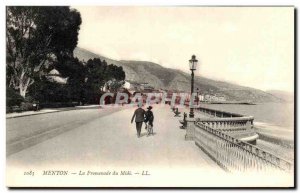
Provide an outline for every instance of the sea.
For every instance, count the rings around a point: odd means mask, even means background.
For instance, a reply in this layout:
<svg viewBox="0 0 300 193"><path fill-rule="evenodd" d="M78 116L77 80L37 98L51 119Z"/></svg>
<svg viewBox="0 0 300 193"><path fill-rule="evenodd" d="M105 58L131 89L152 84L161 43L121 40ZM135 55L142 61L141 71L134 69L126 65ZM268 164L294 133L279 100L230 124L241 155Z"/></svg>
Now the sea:
<svg viewBox="0 0 300 193"><path fill-rule="evenodd" d="M204 107L235 113L252 116L254 116L254 121L257 122L265 123L278 126L286 129L293 130L294 128L294 103L259 103L254 105L236 104L200 104Z"/></svg>

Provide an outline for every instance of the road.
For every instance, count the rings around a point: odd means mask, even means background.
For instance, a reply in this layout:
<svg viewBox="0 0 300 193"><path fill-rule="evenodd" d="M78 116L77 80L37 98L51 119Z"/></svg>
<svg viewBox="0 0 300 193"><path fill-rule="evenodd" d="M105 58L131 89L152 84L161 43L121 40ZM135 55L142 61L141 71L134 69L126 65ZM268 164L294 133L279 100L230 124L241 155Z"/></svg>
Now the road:
<svg viewBox="0 0 300 193"><path fill-rule="evenodd" d="M137 186L141 185L154 186L175 186L174 182L180 180L182 186L189 186L198 185L205 181L210 179L212 184L214 171L222 175L223 171L218 166L191 141L184 141L185 131L180 129L178 120L183 118L174 117L169 106L158 105L152 108L155 116L154 127L154 136L146 137L146 131L143 127L143 137L137 139L135 125L130 123L134 107L78 110L47 114L11 119L7 120L7 144L20 140L17 133L21 133L24 138L44 130L64 126L65 131L42 141L32 146L11 154L7 156L7 184L14 184L20 186L29 186L33 184L40 186L76 186L80 184L84 186ZM108 177L90 178L82 178L79 176L80 171L89 171L98 171L127 170L139 174L146 170L151 174L150 177L141 179L136 176L124 179L120 178L114 179L117 184ZM73 174L63 178L50 176L41 176L44 170L66 170ZM199 177L199 175L207 179L199 181L187 180L190 178ZM30 177L23 174L30 171L36 172L34 176Z"/></svg>
<svg viewBox="0 0 300 193"><path fill-rule="evenodd" d="M98 108L94 109L87 109L67 111L35 115L31 116L20 117L6 120L6 125L7 127L6 132L7 154L8 155L15 153L28 147L41 142L50 138L58 135L64 132L78 127L101 117L109 115L114 112L121 110L120 108Z"/></svg>

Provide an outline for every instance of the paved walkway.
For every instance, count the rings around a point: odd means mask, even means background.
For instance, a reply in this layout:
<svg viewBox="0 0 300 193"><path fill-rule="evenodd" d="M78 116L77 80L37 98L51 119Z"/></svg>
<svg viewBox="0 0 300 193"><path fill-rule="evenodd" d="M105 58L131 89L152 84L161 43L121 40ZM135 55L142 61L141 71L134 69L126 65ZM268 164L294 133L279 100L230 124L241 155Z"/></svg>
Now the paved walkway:
<svg viewBox="0 0 300 193"><path fill-rule="evenodd" d="M223 171L194 144L194 142L184 140L185 130L179 129L179 124L178 120L183 118L174 117L169 106L154 106L153 112L155 116L154 127L155 136L146 137L146 131L143 124L143 137L137 138L134 124L130 124L130 120L134 110L133 108L125 109L114 113L108 116L104 116L88 122L58 136L11 155L7 157L7 166L9 183L16 182L12 179L19 179L19 184L24 185L21 179L27 182L36 184L38 182L45 185L53 183L54 178L45 177L41 179L42 171L52 169L57 170L62 169L77 173L81 170L91 170L95 171L112 170L129 170L133 172L141 172L148 169L152 177L164 176L171 179L164 179L171 184L173 177L193 176L197 174L207 174L207 172L217 171L223 173ZM153 178L153 182L149 181L148 186L161 184L168 187L168 183L164 183L158 178ZM29 178L22 173L30 169L36 171L36 177ZM68 177L61 181L55 180L56 185L76 184L76 180L73 182L67 182ZM99 177L104 181L100 181L95 184L102 185L111 184L108 178ZM88 185L92 185L93 180L89 181L85 178L75 178L80 181L82 180ZM136 186L141 183L133 180L128 183ZM188 181L183 184L190 185ZM46 182L42 179L48 179Z"/></svg>
<svg viewBox="0 0 300 193"><path fill-rule="evenodd" d="M7 156L7 185L27 187L36 186L44 187L48 186L97 187L113 186L122 187L185 187L214 187L263 186L277 186L290 184L291 179L286 178L274 179L269 176L229 175L222 170L191 141L184 141L185 130L179 129L179 120L183 117L175 117L169 106L154 106L153 111L155 115L154 128L155 136L136 138L135 124L129 124L134 108L124 108L105 116L105 111L110 109L94 109L62 112L43 115L24 117L9 120L11 126L19 122L19 128L30 128L24 123L30 118L32 122L55 124L62 123L67 127L71 127L68 131L11 155ZM49 173L53 171L65 171L68 175L43 175L43 173ZM67 123L78 118L82 119L82 123L71 124ZM118 175L111 174L118 171ZM188 112L188 108L183 111ZM143 133L147 132L143 128ZM34 175L25 175L34 173ZM146 173L150 175L141 175Z"/></svg>

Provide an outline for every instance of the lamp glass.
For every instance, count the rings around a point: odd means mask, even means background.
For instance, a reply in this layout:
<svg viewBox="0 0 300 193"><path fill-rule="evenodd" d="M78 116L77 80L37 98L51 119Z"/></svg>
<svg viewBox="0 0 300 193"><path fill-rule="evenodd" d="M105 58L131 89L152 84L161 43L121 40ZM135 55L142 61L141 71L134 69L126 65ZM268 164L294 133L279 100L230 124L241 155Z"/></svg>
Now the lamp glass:
<svg viewBox="0 0 300 193"><path fill-rule="evenodd" d="M190 71L191 70L196 70L198 62L198 60L194 60L193 59L189 60Z"/></svg>

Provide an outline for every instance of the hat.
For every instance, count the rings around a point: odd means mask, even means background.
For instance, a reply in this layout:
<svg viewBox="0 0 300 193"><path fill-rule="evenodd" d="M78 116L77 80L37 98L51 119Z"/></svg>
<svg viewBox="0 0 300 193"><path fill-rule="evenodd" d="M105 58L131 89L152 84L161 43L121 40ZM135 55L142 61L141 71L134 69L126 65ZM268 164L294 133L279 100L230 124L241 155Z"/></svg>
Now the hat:
<svg viewBox="0 0 300 193"><path fill-rule="evenodd" d="M152 109L152 106L150 106L148 107L146 108L150 110Z"/></svg>

